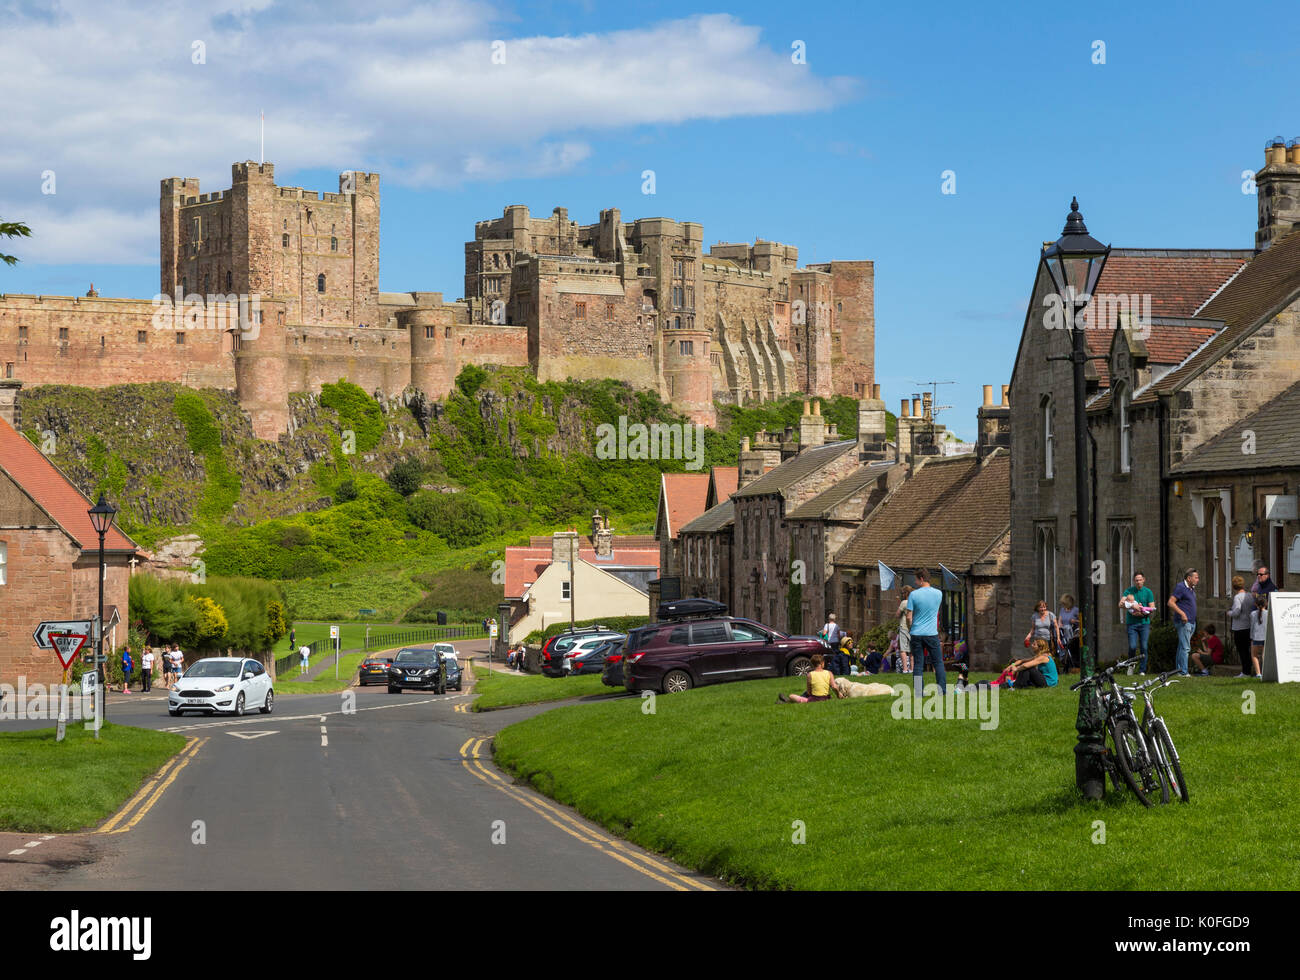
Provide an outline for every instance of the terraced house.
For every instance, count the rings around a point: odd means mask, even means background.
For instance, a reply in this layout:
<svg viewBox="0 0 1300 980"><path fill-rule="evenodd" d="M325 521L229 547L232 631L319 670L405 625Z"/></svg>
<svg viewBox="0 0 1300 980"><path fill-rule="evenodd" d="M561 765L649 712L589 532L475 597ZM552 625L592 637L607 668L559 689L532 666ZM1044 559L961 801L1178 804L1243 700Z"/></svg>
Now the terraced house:
<svg viewBox="0 0 1300 980"><path fill-rule="evenodd" d="M1086 479L1095 502L1089 533L1106 578L1097 586L1099 651L1109 659L1128 649L1118 598L1136 570L1144 572L1165 616L1164 600L1187 567L1200 569L1200 620L1223 626L1235 573L1250 581L1257 562L1267 563L1279 585L1300 583L1300 525L1296 518L1300 453L1286 426L1300 373L1300 140L1289 147L1276 142L1267 147L1265 165L1255 176L1259 199L1254 249L1166 250L1114 248L1085 317L1090 352L1103 356L1089 382L1088 417L1090 474L1075 474L1071 415L1069 365L1046 358L1069 351L1068 331L1045 329L1043 299L1052 287L1040 269L1033 286L1011 385L1012 475L1012 554L1014 618L1027 626L1034 603L1044 597L1054 609L1061 593L1074 591L1077 538L1074 504L1076 479ZM1113 302L1115 296L1139 296L1138 309Z"/></svg>

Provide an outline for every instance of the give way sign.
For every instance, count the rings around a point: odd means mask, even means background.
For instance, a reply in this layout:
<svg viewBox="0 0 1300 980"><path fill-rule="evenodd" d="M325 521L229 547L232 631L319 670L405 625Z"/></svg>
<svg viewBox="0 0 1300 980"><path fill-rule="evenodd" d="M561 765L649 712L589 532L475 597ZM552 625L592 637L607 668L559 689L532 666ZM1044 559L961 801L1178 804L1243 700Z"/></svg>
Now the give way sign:
<svg viewBox="0 0 1300 980"><path fill-rule="evenodd" d="M87 640L87 635L70 633L56 634L52 633L48 636L64 669L68 668Z"/></svg>

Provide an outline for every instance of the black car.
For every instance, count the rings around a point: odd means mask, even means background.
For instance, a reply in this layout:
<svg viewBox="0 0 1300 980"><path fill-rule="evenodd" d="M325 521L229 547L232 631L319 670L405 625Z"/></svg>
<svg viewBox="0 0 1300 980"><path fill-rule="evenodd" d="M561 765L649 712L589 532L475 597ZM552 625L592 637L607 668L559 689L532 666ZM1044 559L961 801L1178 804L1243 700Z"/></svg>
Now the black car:
<svg viewBox="0 0 1300 980"><path fill-rule="evenodd" d="M569 668L569 675L594 674L603 674L607 658L611 655L621 655L625 638L620 636L606 641L589 650L575 655L571 658Z"/></svg>
<svg viewBox="0 0 1300 980"><path fill-rule="evenodd" d="M624 688L624 660L627 637L611 645L607 650L601 672L601 677L603 685L619 688Z"/></svg>
<svg viewBox="0 0 1300 980"><path fill-rule="evenodd" d="M388 693L400 693L406 689L429 690L439 694L446 694L446 672L444 660L439 652L432 648L405 648L399 651L387 669Z"/></svg>
<svg viewBox="0 0 1300 980"><path fill-rule="evenodd" d="M375 656L366 659L359 667L359 686L365 686L371 683L387 683L388 670L393 658Z"/></svg>

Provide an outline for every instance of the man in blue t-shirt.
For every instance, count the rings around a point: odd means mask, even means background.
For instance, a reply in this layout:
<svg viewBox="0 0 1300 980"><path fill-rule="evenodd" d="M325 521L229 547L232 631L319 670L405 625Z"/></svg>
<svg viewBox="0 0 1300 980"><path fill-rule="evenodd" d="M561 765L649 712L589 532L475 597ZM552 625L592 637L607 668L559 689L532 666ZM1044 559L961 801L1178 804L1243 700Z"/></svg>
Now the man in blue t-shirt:
<svg viewBox="0 0 1300 980"><path fill-rule="evenodd" d="M934 667L938 684L942 692L946 694L946 679L938 628L938 613L942 600L942 592L930 586L927 571L919 570L915 574L918 585L909 595L906 606L910 630L913 665L915 697L920 697L925 659L929 658Z"/></svg>
<svg viewBox="0 0 1300 980"><path fill-rule="evenodd" d="M1194 569L1189 568L1185 573L1183 581L1177 585L1167 603L1172 612L1178 640L1175 667L1181 676L1188 676L1188 660L1190 649L1190 640L1195 630L1197 611L1195 588L1199 581L1199 573Z"/></svg>

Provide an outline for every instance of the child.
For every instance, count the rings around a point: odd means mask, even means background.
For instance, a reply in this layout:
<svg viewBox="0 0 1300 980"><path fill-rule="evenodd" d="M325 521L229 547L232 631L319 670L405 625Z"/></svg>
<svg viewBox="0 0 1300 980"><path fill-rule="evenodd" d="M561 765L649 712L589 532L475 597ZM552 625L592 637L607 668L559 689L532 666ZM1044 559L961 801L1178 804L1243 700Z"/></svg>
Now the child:
<svg viewBox="0 0 1300 980"><path fill-rule="evenodd" d="M1268 608L1268 594L1256 595L1256 608L1251 614L1251 656L1256 679L1262 679L1261 667L1267 632Z"/></svg>

